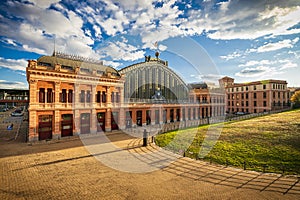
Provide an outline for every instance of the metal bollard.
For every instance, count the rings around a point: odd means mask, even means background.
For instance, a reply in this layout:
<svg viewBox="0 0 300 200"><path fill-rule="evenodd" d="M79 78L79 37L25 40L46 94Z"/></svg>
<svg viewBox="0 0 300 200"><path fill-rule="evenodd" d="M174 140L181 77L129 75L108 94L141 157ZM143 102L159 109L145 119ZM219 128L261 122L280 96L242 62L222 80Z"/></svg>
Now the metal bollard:
<svg viewBox="0 0 300 200"><path fill-rule="evenodd" d="M147 146L147 134L146 129L144 129L143 138L143 145L144 147Z"/></svg>

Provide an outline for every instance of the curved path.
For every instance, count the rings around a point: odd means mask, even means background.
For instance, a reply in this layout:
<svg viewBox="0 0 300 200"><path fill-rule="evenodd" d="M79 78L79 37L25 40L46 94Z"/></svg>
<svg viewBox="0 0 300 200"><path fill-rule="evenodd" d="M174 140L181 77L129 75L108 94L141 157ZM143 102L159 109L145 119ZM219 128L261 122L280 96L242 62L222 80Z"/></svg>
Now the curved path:
<svg viewBox="0 0 300 200"><path fill-rule="evenodd" d="M206 162L182 157L152 145L142 148L142 139L134 138L119 132L113 132L107 135L99 134L82 136L81 140L77 137L70 138L54 141L42 142L31 144L12 142L0 142L0 199L133 199L264 199L300 199L300 187L299 178L292 176L283 176L276 174L266 174L210 164Z"/></svg>
<svg viewBox="0 0 300 200"><path fill-rule="evenodd" d="M300 176L286 176L279 174L267 173L263 173L219 165L211 164L207 162L184 157L180 157L168 166L161 170L165 171L169 173L196 181L208 182L217 185L229 186L236 189L245 188L260 191L258 192L269 191L285 194L291 194L300 195ZM134 154L146 154L142 158L142 160L150 165L154 162L170 158L170 152L163 150L152 143L146 147L142 147L142 139L133 139L128 145L127 149ZM150 154L155 155L160 157L152 157L146 156Z"/></svg>

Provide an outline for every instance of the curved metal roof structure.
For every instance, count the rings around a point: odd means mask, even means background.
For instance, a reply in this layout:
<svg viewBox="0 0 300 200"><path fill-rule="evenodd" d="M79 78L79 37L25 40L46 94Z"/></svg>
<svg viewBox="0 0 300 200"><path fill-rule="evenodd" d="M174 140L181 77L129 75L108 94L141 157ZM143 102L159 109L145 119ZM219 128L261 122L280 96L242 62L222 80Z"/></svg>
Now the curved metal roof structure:
<svg viewBox="0 0 300 200"><path fill-rule="evenodd" d="M184 100L188 98L188 87L181 77L168 67L167 62L163 61L158 58L151 58L146 56L145 62L134 64L124 68L119 71L120 74L125 74L124 97L130 99L151 99L156 92L160 91L161 95L168 101Z"/></svg>

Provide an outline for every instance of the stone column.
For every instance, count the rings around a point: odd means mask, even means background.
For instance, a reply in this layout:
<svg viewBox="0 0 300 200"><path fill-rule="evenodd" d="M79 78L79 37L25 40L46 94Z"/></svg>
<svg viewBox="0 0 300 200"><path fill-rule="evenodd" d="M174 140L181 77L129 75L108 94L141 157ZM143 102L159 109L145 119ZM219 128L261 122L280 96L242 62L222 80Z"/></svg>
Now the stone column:
<svg viewBox="0 0 300 200"><path fill-rule="evenodd" d="M96 105L96 97L97 93L96 89L96 85L92 85L91 94L91 100L92 108L95 109Z"/></svg>
<svg viewBox="0 0 300 200"><path fill-rule="evenodd" d="M124 108L120 108L119 113L119 122L118 127L119 125L119 129L124 130L126 126L125 127L125 123L126 119L125 120L126 117Z"/></svg>
<svg viewBox="0 0 300 200"><path fill-rule="evenodd" d="M29 142L38 141L38 127L37 116L37 112L34 110L29 110L29 125L28 140Z"/></svg>
<svg viewBox="0 0 300 200"><path fill-rule="evenodd" d="M151 119L151 125L155 125L155 120L156 122L155 115L155 109L151 109L151 117L150 115Z"/></svg>
<svg viewBox="0 0 300 200"><path fill-rule="evenodd" d="M97 118L96 111L97 110L93 109L91 111L91 123L90 132L93 133L97 133Z"/></svg>
<svg viewBox="0 0 300 200"><path fill-rule="evenodd" d="M170 108L166 108L166 112L167 110L166 115L167 123L170 123Z"/></svg>
<svg viewBox="0 0 300 200"><path fill-rule="evenodd" d="M78 105L82 105L80 103L80 98L79 100L80 91L79 86L80 85L76 84L74 86L74 94L73 105L73 109L75 109L81 106Z"/></svg>
<svg viewBox="0 0 300 200"><path fill-rule="evenodd" d="M74 111L74 126L73 131L74 129L74 135L79 135L80 133L80 114L78 108L79 106L80 108L79 97L80 92L79 88L79 84L74 83L73 100L72 107Z"/></svg>
<svg viewBox="0 0 300 200"><path fill-rule="evenodd" d="M124 87L120 88L120 94L119 92L120 96L120 100L119 98L121 106L123 107L124 101L124 88L122 88Z"/></svg>
<svg viewBox="0 0 300 200"><path fill-rule="evenodd" d="M45 103L47 103L47 95L48 97L47 93L48 91L46 87L45 89L45 94L44 95Z"/></svg>
<svg viewBox="0 0 300 200"><path fill-rule="evenodd" d="M54 113L54 128L53 135L53 139L56 139L61 138L60 123L61 121L60 112L59 110L55 110Z"/></svg>
<svg viewBox="0 0 300 200"><path fill-rule="evenodd" d="M75 110L74 111L74 131L75 129L74 135L79 135L80 133L80 114L78 109L77 109ZM76 105L75 103L74 105Z"/></svg>
<svg viewBox="0 0 300 200"><path fill-rule="evenodd" d="M111 107L111 89L112 89L109 85L107 88L106 101L107 107Z"/></svg>
<svg viewBox="0 0 300 200"><path fill-rule="evenodd" d="M189 112L188 112L190 108L189 107L185 107L185 117L186 121L189 121L189 114L188 116Z"/></svg>
<svg viewBox="0 0 300 200"><path fill-rule="evenodd" d="M35 105L38 103L38 98L37 100L38 96L37 85L37 81L35 80L30 80L29 83L29 97L30 105L28 106Z"/></svg>
<svg viewBox="0 0 300 200"><path fill-rule="evenodd" d="M163 116L163 110L164 108L163 107L159 107L159 123L162 124L164 123L163 119L164 121Z"/></svg>
<svg viewBox="0 0 300 200"><path fill-rule="evenodd" d="M105 130L106 132L110 132L111 130L111 110L109 107L106 111L105 116Z"/></svg>
<svg viewBox="0 0 300 200"><path fill-rule="evenodd" d="M136 127L137 116L136 115L136 110L134 109L132 109L132 127Z"/></svg>
<svg viewBox="0 0 300 200"><path fill-rule="evenodd" d="M184 108L180 107L180 121L183 121L183 109Z"/></svg>
<svg viewBox="0 0 300 200"><path fill-rule="evenodd" d="M60 96L60 91L61 93L60 88L60 84L62 84L58 81L56 82L55 83L55 87L54 91L55 95L54 97L55 97L54 101L55 105L55 107L59 107L60 99L59 100Z"/></svg>
<svg viewBox="0 0 300 200"><path fill-rule="evenodd" d="M146 124L146 110L144 109L142 109L142 126L145 126Z"/></svg>

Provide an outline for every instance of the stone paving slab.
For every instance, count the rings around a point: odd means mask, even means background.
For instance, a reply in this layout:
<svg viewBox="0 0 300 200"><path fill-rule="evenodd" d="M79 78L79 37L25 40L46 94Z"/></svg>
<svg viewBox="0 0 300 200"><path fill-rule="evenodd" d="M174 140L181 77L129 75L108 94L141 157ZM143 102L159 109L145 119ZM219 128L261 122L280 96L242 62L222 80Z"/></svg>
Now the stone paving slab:
<svg viewBox="0 0 300 200"><path fill-rule="evenodd" d="M297 177L266 174L216 165L211 165L207 162L181 157L152 145L143 148L141 138L134 138L115 132L105 136L110 140L100 143L95 135L86 136L91 143L84 146L78 137L73 139L33 144L1 144L0 159L0 199L271 199L300 199L300 187ZM149 167L152 171L138 173L122 171L107 165L101 158L120 159L114 163L119 167L123 165L121 160L125 158L133 162L126 167L137 169L142 166ZM111 140L115 148L99 149L99 146L106 147ZM98 150L97 154L90 153L89 148ZM120 154L123 150L125 154Z"/></svg>

